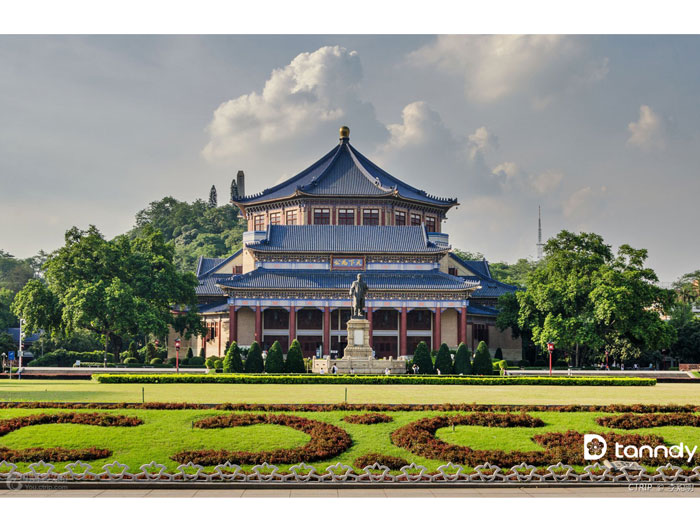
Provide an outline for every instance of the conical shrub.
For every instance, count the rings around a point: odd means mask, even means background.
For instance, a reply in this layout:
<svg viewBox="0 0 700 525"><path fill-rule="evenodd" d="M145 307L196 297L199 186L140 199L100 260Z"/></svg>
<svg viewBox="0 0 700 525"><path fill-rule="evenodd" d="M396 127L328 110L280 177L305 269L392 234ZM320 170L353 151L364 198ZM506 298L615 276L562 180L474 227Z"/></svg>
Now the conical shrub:
<svg viewBox="0 0 700 525"><path fill-rule="evenodd" d="M240 373L244 371L244 368L240 353L240 350L235 340L233 341L228 346L223 363L223 369L224 373Z"/></svg>
<svg viewBox="0 0 700 525"><path fill-rule="evenodd" d="M283 354L282 349L278 341L275 341L268 352L267 357L265 361L265 372L270 373L282 373L284 370L284 358Z"/></svg>
<svg viewBox="0 0 700 525"><path fill-rule="evenodd" d="M430 354L428 347L424 341L421 341L416 347L414 354L413 361L418 367L418 374L430 374L434 373L432 360Z"/></svg>
<svg viewBox="0 0 700 525"><path fill-rule="evenodd" d="M453 364L451 355L449 351L447 344L443 343L439 348L436 358L434 367L436 372L439 368L441 374L453 374Z"/></svg>
<svg viewBox="0 0 700 525"><path fill-rule="evenodd" d="M246 373L262 373L264 370L264 366L261 348L257 341L254 341L251 346L248 353L245 363L245 367L244 369Z"/></svg>
<svg viewBox="0 0 700 525"><path fill-rule="evenodd" d="M458 347L454 362L454 373L457 374L467 375L472 374L471 354L466 344L462 342Z"/></svg>
<svg viewBox="0 0 700 525"><path fill-rule="evenodd" d="M294 339L291 344L287 354L287 358L285 364L285 371L288 373L305 373L306 369L300 344L298 340Z"/></svg>
<svg viewBox="0 0 700 525"><path fill-rule="evenodd" d="M491 355L485 342L481 341L477 347L477 348L473 363L473 373L479 375L493 375L493 368Z"/></svg>

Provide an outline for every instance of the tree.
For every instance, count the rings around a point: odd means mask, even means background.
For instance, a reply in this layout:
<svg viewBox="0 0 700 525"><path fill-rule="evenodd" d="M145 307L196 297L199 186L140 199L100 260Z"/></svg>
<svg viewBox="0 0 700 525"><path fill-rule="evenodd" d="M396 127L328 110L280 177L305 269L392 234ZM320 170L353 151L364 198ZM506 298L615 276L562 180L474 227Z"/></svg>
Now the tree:
<svg viewBox="0 0 700 525"><path fill-rule="evenodd" d="M493 375L493 368L491 355L485 342L483 340L478 344L472 367L475 375Z"/></svg>
<svg viewBox="0 0 700 525"><path fill-rule="evenodd" d="M74 227L66 233L64 246L52 254L44 265L45 280L32 279L17 295L12 306L14 314L27 320L27 332L35 332L41 329L53 332L71 333L82 329L104 336L106 348L110 345L117 359L121 350L123 338L147 333L163 338L171 325L178 327L178 332L187 336L202 334L203 330L196 308L197 302L195 291L197 280L193 274L179 273L173 263L173 247L165 242L162 234L151 227L144 228L143 236L131 239L123 234L108 242L93 225L85 232ZM182 313L174 313L175 308Z"/></svg>
<svg viewBox="0 0 700 525"><path fill-rule="evenodd" d="M454 373L461 375L468 375L472 373L471 356L470 352L466 344L463 342L459 344L455 357L454 364Z"/></svg>
<svg viewBox="0 0 700 525"><path fill-rule="evenodd" d="M284 357L281 346L278 341L275 341L268 352L267 357L265 361L265 372L270 373L282 373L284 370Z"/></svg>
<svg viewBox="0 0 700 525"><path fill-rule="evenodd" d="M128 349L128 353L127 357L138 359L138 351L136 342L132 340L130 344Z"/></svg>
<svg viewBox="0 0 700 525"><path fill-rule="evenodd" d="M288 373L305 373L306 369L300 344L298 340L294 338L289 348L285 364L285 371Z"/></svg>
<svg viewBox="0 0 700 525"><path fill-rule="evenodd" d="M438 368L442 374L452 374L454 370L453 369L453 364L451 355L447 344L442 343L438 351L436 358L434 367L437 372Z"/></svg>
<svg viewBox="0 0 700 525"><path fill-rule="evenodd" d="M503 360L502 348L498 347L495 352L494 355L494 360Z"/></svg>
<svg viewBox="0 0 700 525"><path fill-rule="evenodd" d="M0 354L4 353L5 354L9 355L9 352L17 350L17 346L14 341L13 337L7 332L0 332Z"/></svg>
<svg viewBox="0 0 700 525"><path fill-rule="evenodd" d="M240 353L240 350L235 340L228 344L223 364L223 371L226 373L240 373L244 371L244 368Z"/></svg>
<svg viewBox="0 0 700 525"><path fill-rule="evenodd" d="M217 191L214 184L213 186L212 184L211 190L210 188L209 200L208 204L210 208L216 208L217 206Z"/></svg>
<svg viewBox="0 0 700 525"><path fill-rule="evenodd" d="M155 345L151 342L148 342L146 346L145 345L144 358L144 363L150 363L150 361L156 357L157 358Z"/></svg>
<svg viewBox="0 0 700 525"><path fill-rule="evenodd" d="M669 324L673 327L676 332L676 338L670 348L670 354L682 362L689 363L700 363L700 319L696 318L692 311L692 307L687 303L678 303L672 309Z"/></svg>
<svg viewBox="0 0 700 525"><path fill-rule="evenodd" d="M473 252L461 250L456 248L452 250L458 257L464 260L473 261L480 261L485 259L484 255L480 252Z"/></svg>
<svg viewBox="0 0 700 525"><path fill-rule="evenodd" d="M193 351L191 347L189 347L187 352L186 357L187 361L188 360L195 356L194 355Z"/></svg>
<svg viewBox="0 0 700 525"><path fill-rule="evenodd" d="M434 373L433 364L428 347L424 341L421 341L416 347L414 354L413 361L418 367L418 374L430 374Z"/></svg>
<svg viewBox="0 0 700 525"><path fill-rule="evenodd" d="M691 304L700 305L700 270L685 274L673 283L673 288L677 294L680 302Z"/></svg>
<svg viewBox="0 0 700 525"><path fill-rule="evenodd" d="M251 346L247 355L245 362L245 373L262 373L264 370L264 366L261 347L255 340Z"/></svg>
<svg viewBox="0 0 700 525"><path fill-rule="evenodd" d="M540 261L533 261L522 258L513 264L504 262L490 263L490 269L492 277L497 280L509 284L516 285L521 287L525 286L530 275L538 265Z"/></svg>
<svg viewBox="0 0 700 525"><path fill-rule="evenodd" d="M8 328L13 327L18 325L18 319L12 314L11 305L15 295L10 289L4 288L0 288L0 332L5 330Z"/></svg>
<svg viewBox="0 0 700 525"><path fill-rule="evenodd" d="M559 350L574 352L576 366L581 366L583 360L589 360L607 346L618 351L623 347L633 347L638 354L645 348L652 351L660 349L671 343L673 332L658 316L669 307L672 293L657 286L658 280L653 270L643 267L647 256L646 250L636 250L627 245L621 245L616 256L600 236L592 233L575 234L564 230L547 242L544 248L545 257L528 278L526 289L516 292L519 307L517 323L524 335L531 334L533 343L544 351L548 342L554 342ZM502 320L501 326L510 322Z"/></svg>
<svg viewBox="0 0 700 525"><path fill-rule="evenodd" d="M22 289L27 282L34 277L34 270L31 263L31 259L17 259L12 255L0 249L0 288L8 289L15 293Z"/></svg>

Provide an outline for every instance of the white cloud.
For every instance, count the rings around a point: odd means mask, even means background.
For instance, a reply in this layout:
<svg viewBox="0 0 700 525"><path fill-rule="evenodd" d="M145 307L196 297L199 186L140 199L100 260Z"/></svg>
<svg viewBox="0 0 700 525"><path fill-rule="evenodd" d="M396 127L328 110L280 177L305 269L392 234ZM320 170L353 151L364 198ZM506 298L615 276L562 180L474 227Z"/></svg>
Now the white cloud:
<svg viewBox="0 0 700 525"><path fill-rule="evenodd" d="M562 212L565 218L582 223L586 223L594 218L594 215L600 213L605 207L603 199L607 191L607 187L602 185L599 189L595 189L590 186L586 186L575 191L564 201Z"/></svg>
<svg viewBox="0 0 700 525"><path fill-rule="evenodd" d="M298 55L286 66L272 71L261 92L254 92L237 97L221 104L215 111L209 127L209 141L203 149L203 155L209 161L228 159L247 152L287 141L314 137L320 128L328 129L328 123L351 124L351 120L363 122L368 129L377 125L372 106L360 100L357 92L362 76L362 70L358 54L339 46L327 46L310 53L306 52Z"/></svg>
<svg viewBox="0 0 700 525"><path fill-rule="evenodd" d="M531 186L537 193L544 194L548 193L556 189L562 181L564 176L560 171L549 170L534 176L531 176L529 180Z"/></svg>
<svg viewBox="0 0 700 525"><path fill-rule="evenodd" d="M391 124L387 125L390 135L388 142L382 147L386 150L396 150L411 147L442 143L452 144L453 140L450 132L445 126L439 114L433 110L424 101L417 101L406 105L402 111L402 122L398 124Z"/></svg>
<svg viewBox="0 0 700 525"><path fill-rule="evenodd" d="M629 145L639 147L643 149L663 149L665 145L665 132L662 119L647 105L641 105L640 108L639 120L628 123L628 130L630 133L627 143Z"/></svg>
<svg viewBox="0 0 700 525"><path fill-rule="evenodd" d="M466 96L479 102L492 102L503 98L517 91L530 91L533 106L540 109L550 102L553 92L569 89L571 86L600 81L608 73L608 58L596 59L589 57L579 38L555 35L507 35L473 36L441 35L433 42L409 54L409 61L417 65L432 65L445 72L464 76Z"/></svg>
<svg viewBox="0 0 700 525"><path fill-rule="evenodd" d="M470 150L470 155L473 159L478 152L482 152L497 147L498 143L498 138L484 126L482 126L469 135L468 138Z"/></svg>

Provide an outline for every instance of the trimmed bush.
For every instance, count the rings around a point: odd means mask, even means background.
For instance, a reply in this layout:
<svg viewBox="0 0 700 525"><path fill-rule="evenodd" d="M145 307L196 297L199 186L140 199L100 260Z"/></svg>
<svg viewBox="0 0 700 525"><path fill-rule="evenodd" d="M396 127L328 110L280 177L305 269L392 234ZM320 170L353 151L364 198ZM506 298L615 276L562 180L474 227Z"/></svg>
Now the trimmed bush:
<svg viewBox="0 0 700 525"><path fill-rule="evenodd" d="M268 374L178 374L93 374L100 383L225 383L232 384L427 384L438 385L442 384L463 385L550 385L573 386L654 386L657 380L652 378L612 377L602 376L590 377L546 376L542 377L524 376L487 377L455 376L377 375L353 375L313 374L280 375Z"/></svg>
<svg viewBox="0 0 700 525"><path fill-rule="evenodd" d="M205 362L204 358L197 356L188 359L187 365L194 366L199 367L204 366Z"/></svg>
<svg viewBox="0 0 700 525"><path fill-rule="evenodd" d="M471 356L468 348L466 344L462 342L458 347L454 362L454 373L460 375L469 375L472 373Z"/></svg>
<svg viewBox="0 0 700 525"><path fill-rule="evenodd" d="M215 360L214 365L214 369L217 370L222 370L223 368L223 360L219 358Z"/></svg>
<svg viewBox="0 0 700 525"><path fill-rule="evenodd" d="M215 367L216 356L213 356L213 355L208 357L205 361L205 365L207 369L214 369Z"/></svg>
<svg viewBox="0 0 700 525"><path fill-rule="evenodd" d="M597 418L596 421L599 425L612 428L623 429L627 429L650 428L664 426L685 426L700 427L700 416L686 413L656 414L639 414L627 413L622 415L601 417Z"/></svg>
<svg viewBox="0 0 700 525"><path fill-rule="evenodd" d="M306 369L300 344L298 340L294 339L292 342L288 351L287 358L285 364L285 371L288 373L300 374L306 373Z"/></svg>
<svg viewBox="0 0 700 525"><path fill-rule="evenodd" d="M248 353L245 363L244 369L246 373L260 373L264 371L264 366L261 347L255 340L251 346Z"/></svg>
<svg viewBox="0 0 700 525"><path fill-rule="evenodd" d="M524 368L527 367L531 366L531 365L530 361L526 360L520 360L519 362L518 360L517 366Z"/></svg>
<svg viewBox="0 0 700 525"><path fill-rule="evenodd" d="M240 350L236 342L232 341L228 346L223 363L223 369L224 373L238 373L243 372L244 369L242 360L240 354Z"/></svg>
<svg viewBox="0 0 700 525"><path fill-rule="evenodd" d="M437 354L435 362L435 373L439 369L442 374L452 374L454 370L453 369L453 364L451 355L447 344L442 343Z"/></svg>
<svg viewBox="0 0 700 525"><path fill-rule="evenodd" d="M199 357L206 359L206 352L205 348L201 348L199 353Z"/></svg>
<svg viewBox="0 0 700 525"><path fill-rule="evenodd" d="M127 358L131 358L138 359L138 348L136 343L137 342L132 340L129 346L127 353Z"/></svg>
<svg viewBox="0 0 700 525"><path fill-rule="evenodd" d="M155 345L151 342L149 342L146 346L145 348L144 363L150 363L151 360L157 357Z"/></svg>
<svg viewBox="0 0 700 525"><path fill-rule="evenodd" d="M502 350L499 346L495 351L494 355L494 359L497 360L503 360L503 357Z"/></svg>
<svg viewBox="0 0 700 525"><path fill-rule="evenodd" d="M404 466L410 463L402 458L376 453L370 453L361 456L356 459L353 464L358 470L363 470L365 467L377 464L388 467L390 470L395 471L399 470Z"/></svg>
<svg viewBox="0 0 700 525"><path fill-rule="evenodd" d="M492 361L492 366L493 372L500 373L504 368L505 370L508 366L507 361L505 360L501 360L497 361Z"/></svg>
<svg viewBox="0 0 700 525"><path fill-rule="evenodd" d="M186 359L188 360L192 359L194 355L191 347L189 347L186 355Z"/></svg>
<svg viewBox="0 0 700 525"><path fill-rule="evenodd" d="M472 367L474 375L492 375L493 371L492 360L487 346L485 342L481 341L477 347L477 348Z"/></svg>
<svg viewBox="0 0 700 525"><path fill-rule="evenodd" d="M151 359L149 363L151 365L160 365L163 363L161 358L157 357Z"/></svg>
<svg viewBox="0 0 700 525"><path fill-rule="evenodd" d="M281 346L278 341L275 341L268 352L264 367L266 373L284 373L284 357Z"/></svg>
<svg viewBox="0 0 700 525"><path fill-rule="evenodd" d="M124 360L124 364L139 364L139 360L137 358L133 357L128 357Z"/></svg>
<svg viewBox="0 0 700 525"><path fill-rule="evenodd" d="M354 424L360 424L369 425L392 422L393 418L385 414L379 413L364 413L362 414L348 415L343 418L343 421Z"/></svg>
<svg viewBox="0 0 700 525"><path fill-rule="evenodd" d="M433 367L433 363L427 346L425 342L421 341L417 346L414 354L413 361L418 367L418 374L431 374L434 372Z"/></svg>
<svg viewBox="0 0 700 525"><path fill-rule="evenodd" d="M99 350L91 352L75 352L60 349L53 352L47 353L43 356L32 360L29 364L30 367L71 367L76 361L87 362L96 362L103 363L105 354L103 350ZM108 352L107 357L107 362L110 363L114 362L114 355Z"/></svg>

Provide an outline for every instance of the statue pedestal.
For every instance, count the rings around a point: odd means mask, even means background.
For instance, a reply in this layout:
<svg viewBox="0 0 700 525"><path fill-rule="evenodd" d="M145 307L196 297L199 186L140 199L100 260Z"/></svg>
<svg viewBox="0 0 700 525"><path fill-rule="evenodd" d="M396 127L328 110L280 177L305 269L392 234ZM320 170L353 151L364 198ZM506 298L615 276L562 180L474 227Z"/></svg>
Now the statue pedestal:
<svg viewBox="0 0 700 525"><path fill-rule="evenodd" d="M372 349L369 344L369 321L366 319L351 318L347 323L347 330L348 334L347 341L347 345L344 351L344 355L343 359L367 359L372 357Z"/></svg>

